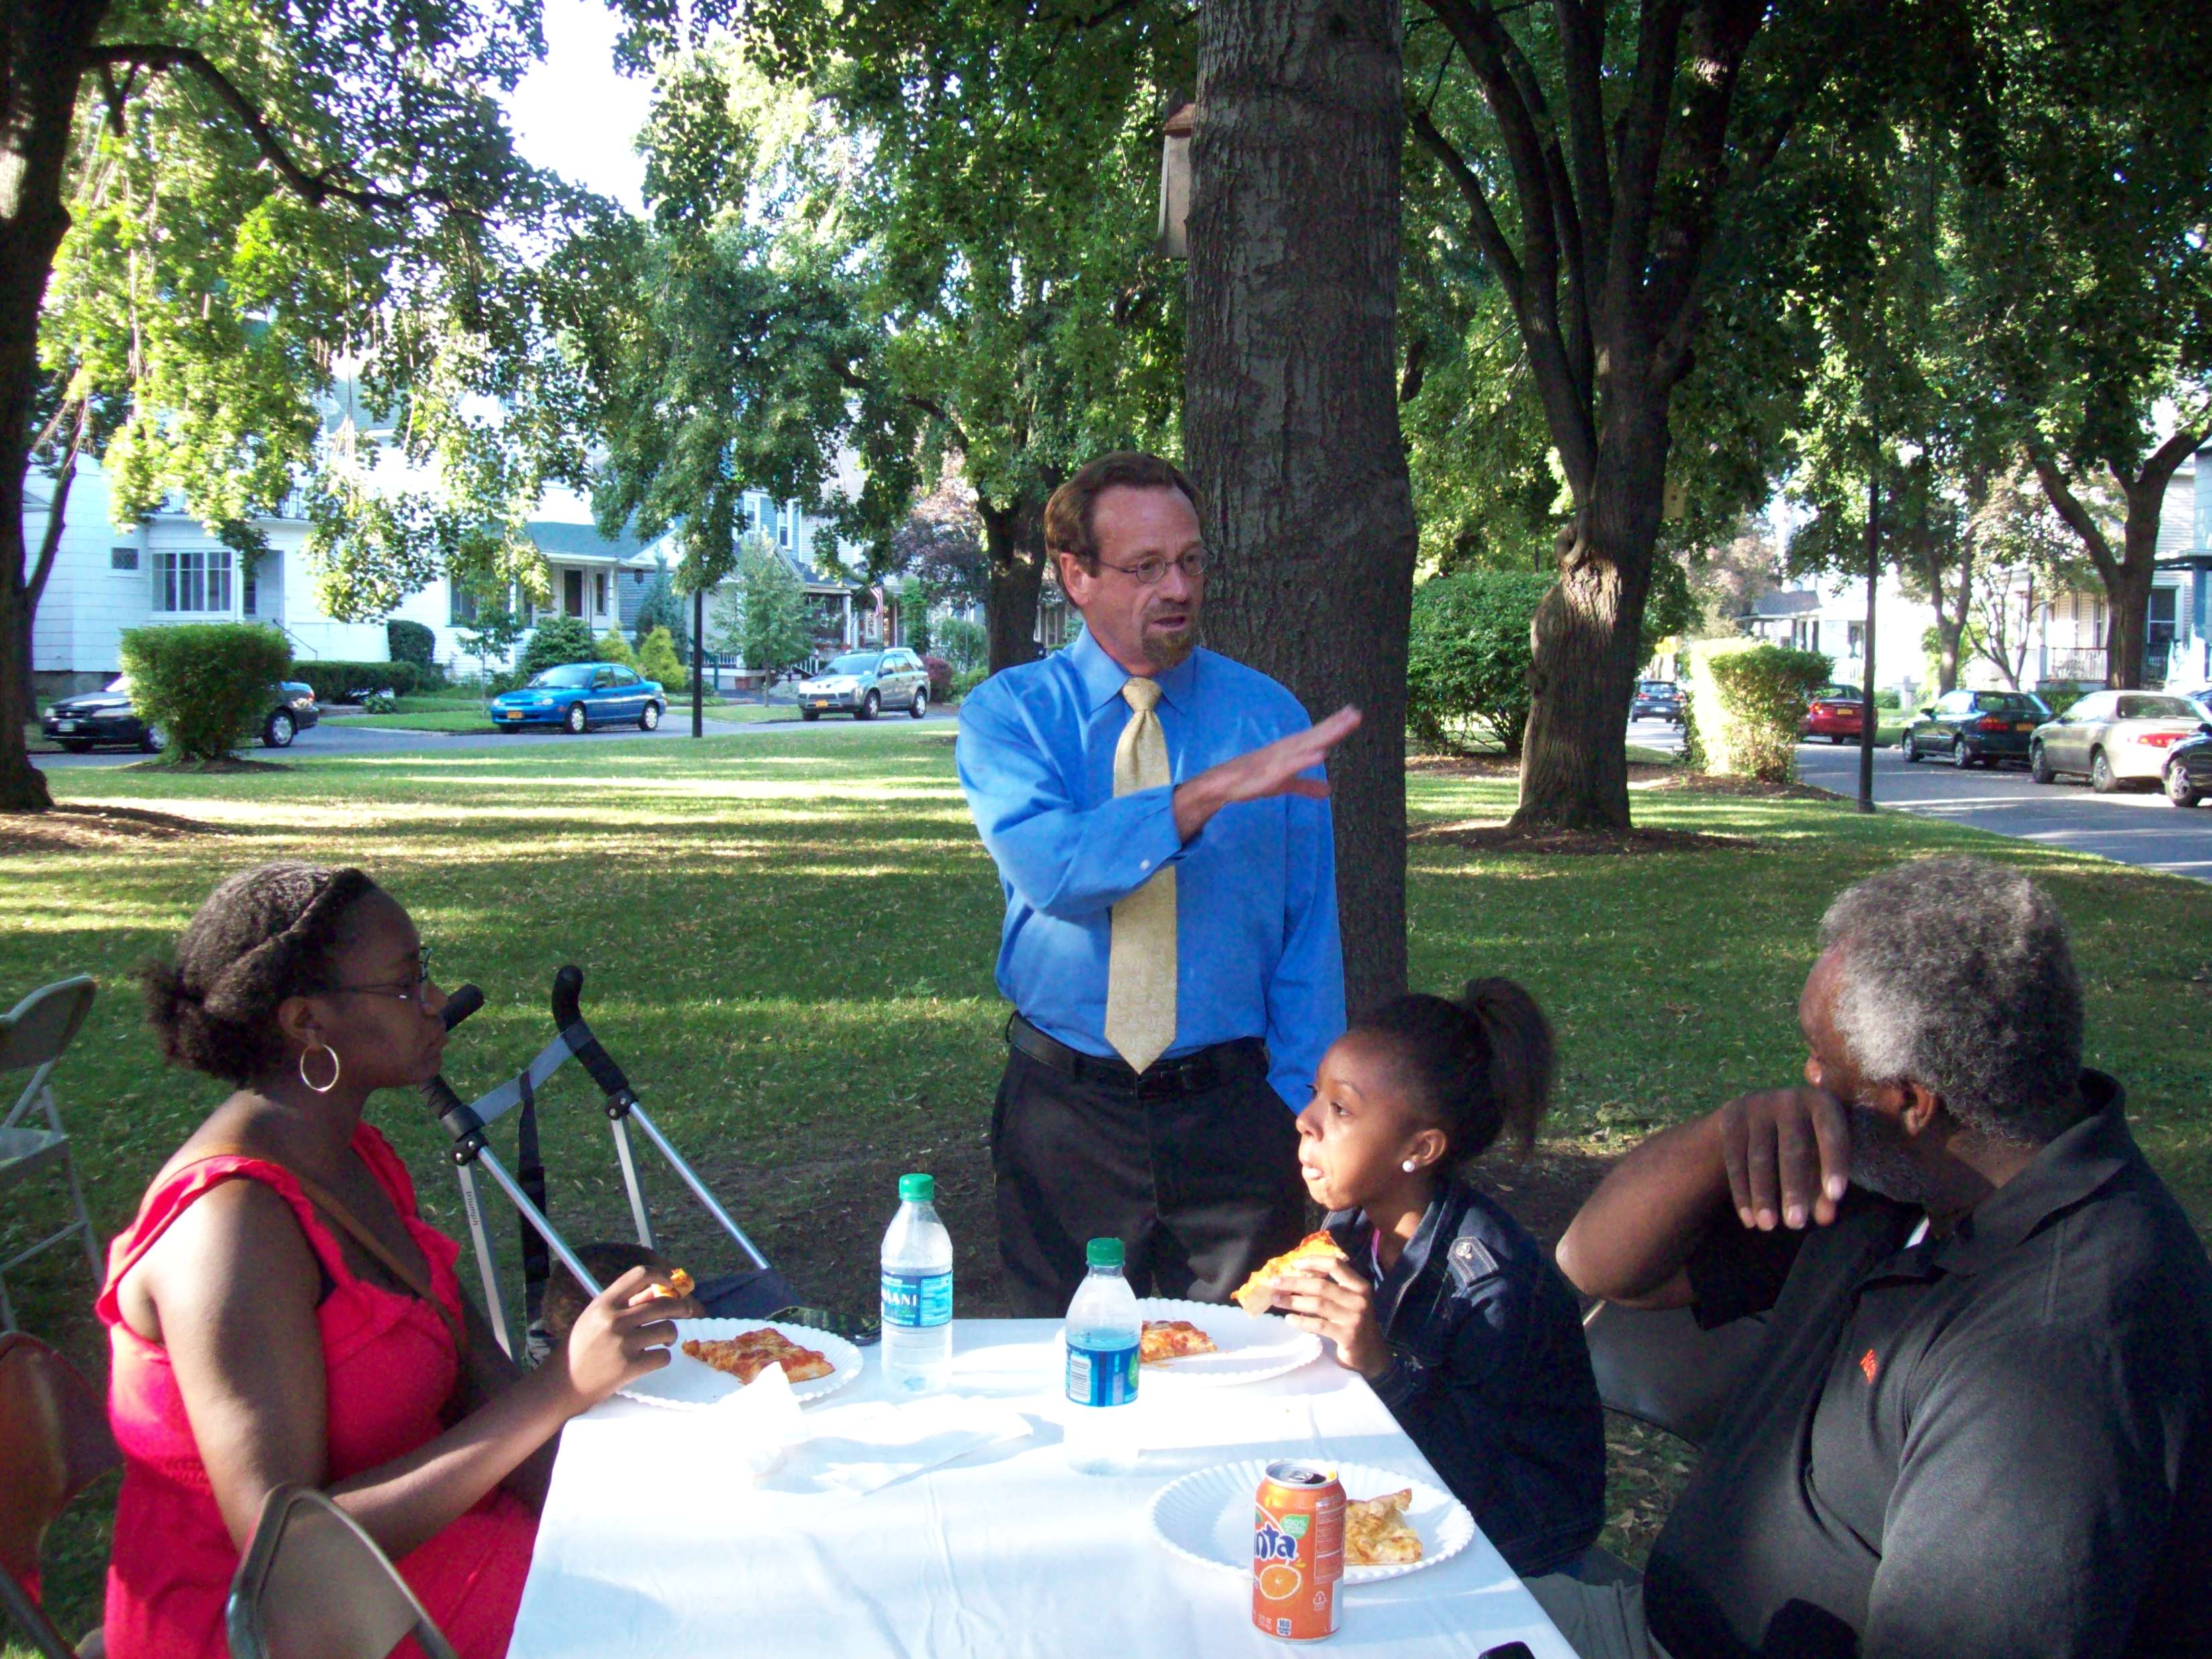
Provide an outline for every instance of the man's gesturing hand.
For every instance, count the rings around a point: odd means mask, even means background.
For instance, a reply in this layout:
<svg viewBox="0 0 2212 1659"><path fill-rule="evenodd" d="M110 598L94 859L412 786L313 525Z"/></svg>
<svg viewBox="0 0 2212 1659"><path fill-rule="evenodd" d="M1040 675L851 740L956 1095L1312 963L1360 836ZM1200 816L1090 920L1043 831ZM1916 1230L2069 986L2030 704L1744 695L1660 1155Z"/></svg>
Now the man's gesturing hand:
<svg viewBox="0 0 2212 1659"><path fill-rule="evenodd" d="M1833 1221L1848 1182L1850 1166L1849 1119L1843 1103L1823 1090L1801 1087L1744 1095L1728 1103L1718 1112L1720 1138L1732 1203L1743 1225L1771 1231L1778 1223L1800 1230L1810 1220L1825 1226Z"/></svg>
<svg viewBox="0 0 2212 1659"><path fill-rule="evenodd" d="M1357 708L1348 705L1316 725L1218 765L1177 787L1172 800L1178 836L1186 842L1197 834L1219 809L1229 804L1284 795L1324 798L1329 793L1327 781L1300 775L1323 763L1331 750L1359 726L1362 716Z"/></svg>

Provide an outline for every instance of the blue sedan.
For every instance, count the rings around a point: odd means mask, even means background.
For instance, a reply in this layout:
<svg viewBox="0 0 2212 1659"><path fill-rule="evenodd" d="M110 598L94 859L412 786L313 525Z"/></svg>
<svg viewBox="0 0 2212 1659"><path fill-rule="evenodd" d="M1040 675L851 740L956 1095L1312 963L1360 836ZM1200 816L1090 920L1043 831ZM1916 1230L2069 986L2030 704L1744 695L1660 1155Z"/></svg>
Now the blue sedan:
<svg viewBox="0 0 2212 1659"><path fill-rule="evenodd" d="M516 731L532 726L561 727L579 734L597 725L634 723L647 732L657 727L666 708L665 696L659 683L641 678L634 671L619 665L588 662L563 665L539 672L522 688L497 696L490 703L491 721L497 729Z"/></svg>

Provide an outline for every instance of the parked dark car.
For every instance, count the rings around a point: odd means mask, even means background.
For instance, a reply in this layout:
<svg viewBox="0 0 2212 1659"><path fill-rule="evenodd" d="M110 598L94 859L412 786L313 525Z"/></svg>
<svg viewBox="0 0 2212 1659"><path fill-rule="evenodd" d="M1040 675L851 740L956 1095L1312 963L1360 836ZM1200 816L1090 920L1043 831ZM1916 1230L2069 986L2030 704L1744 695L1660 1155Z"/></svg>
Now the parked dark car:
<svg viewBox="0 0 2212 1659"><path fill-rule="evenodd" d="M1686 701L1679 685L1668 681L1648 680L1639 682L1632 700L1631 720L1650 718L1664 719L1678 725L1684 723Z"/></svg>
<svg viewBox="0 0 2212 1659"><path fill-rule="evenodd" d="M1992 765L2005 760L2027 761L2033 732L2053 717L2048 707L2035 695L2019 691L1960 690L1947 693L1923 709L1902 736L1901 746L1908 763L1934 756L1948 757L1955 766Z"/></svg>
<svg viewBox="0 0 2212 1659"><path fill-rule="evenodd" d="M167 748L166 734L137 717L126 677L118 677L103 690L59 699L49 706L40 721L44 734L68 750L81 753L101 745L131 747L155 754ZM258 738L264 747L289 747L298 732L317 725L320 714L312 688L304 683L283 682L271 689L272 704L262 722Z"/></svg>
<svg viewBox="0 0 2212 1659"><path fill-rule="evenodd" d="M2204 731L2172 746L2163 773L2163 788L2166 798L2175 807L2191 807L2212 794L2212 720L2209 720Z"/></svg>

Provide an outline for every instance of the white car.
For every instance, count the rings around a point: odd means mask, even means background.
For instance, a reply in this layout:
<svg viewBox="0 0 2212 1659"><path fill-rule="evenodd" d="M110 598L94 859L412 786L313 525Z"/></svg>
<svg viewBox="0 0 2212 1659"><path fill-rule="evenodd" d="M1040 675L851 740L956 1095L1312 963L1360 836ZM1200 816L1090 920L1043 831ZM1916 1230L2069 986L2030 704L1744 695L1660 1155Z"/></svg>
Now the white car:
<svg viewBox="0 0 2212 1659"><path fill-rule="evenodd" d="M2081 698L2057 719L2038 727L2031 739L2029 759L2032 777L2039 783L2051 783L2060 773L2087 775L2098 793L2109 793L2124 781L2158 782L2173 745L2198 732L2205 725L2203 711L2185 696L2148 692L2105 690Z"/></svg>

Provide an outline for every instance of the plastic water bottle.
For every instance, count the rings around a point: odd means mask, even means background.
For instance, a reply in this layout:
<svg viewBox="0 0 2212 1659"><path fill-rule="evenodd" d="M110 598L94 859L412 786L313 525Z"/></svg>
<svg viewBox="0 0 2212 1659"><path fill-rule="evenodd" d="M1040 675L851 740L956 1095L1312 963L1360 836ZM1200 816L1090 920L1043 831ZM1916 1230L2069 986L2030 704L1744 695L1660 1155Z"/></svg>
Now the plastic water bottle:
<svg viewBox="0 0 2212 1659"><path fill-rule="evenodd" d="M899 1182L900 1207L884 1237L881 1253L882 1364L894 1389L915 1394L942 1387L949 1367L952 1340L953 1261L951 1237L935 1211L933 1176L918 1172L902 1176Z"/></svg>
<svg viewBox="0 0 2212 1659"><path fill-rule="evenodd" d="M1093 1239L1086 1248L1089 1272L1070 1305L1066 1322L1067 1413L1064 1436L1070 1468L1085 1474L1115 1475L1133 1472L1138 1458L1136 1411L1142 1324L1138 1302L1123 1276L1124 1249L1118 1239Z"/></svg>

